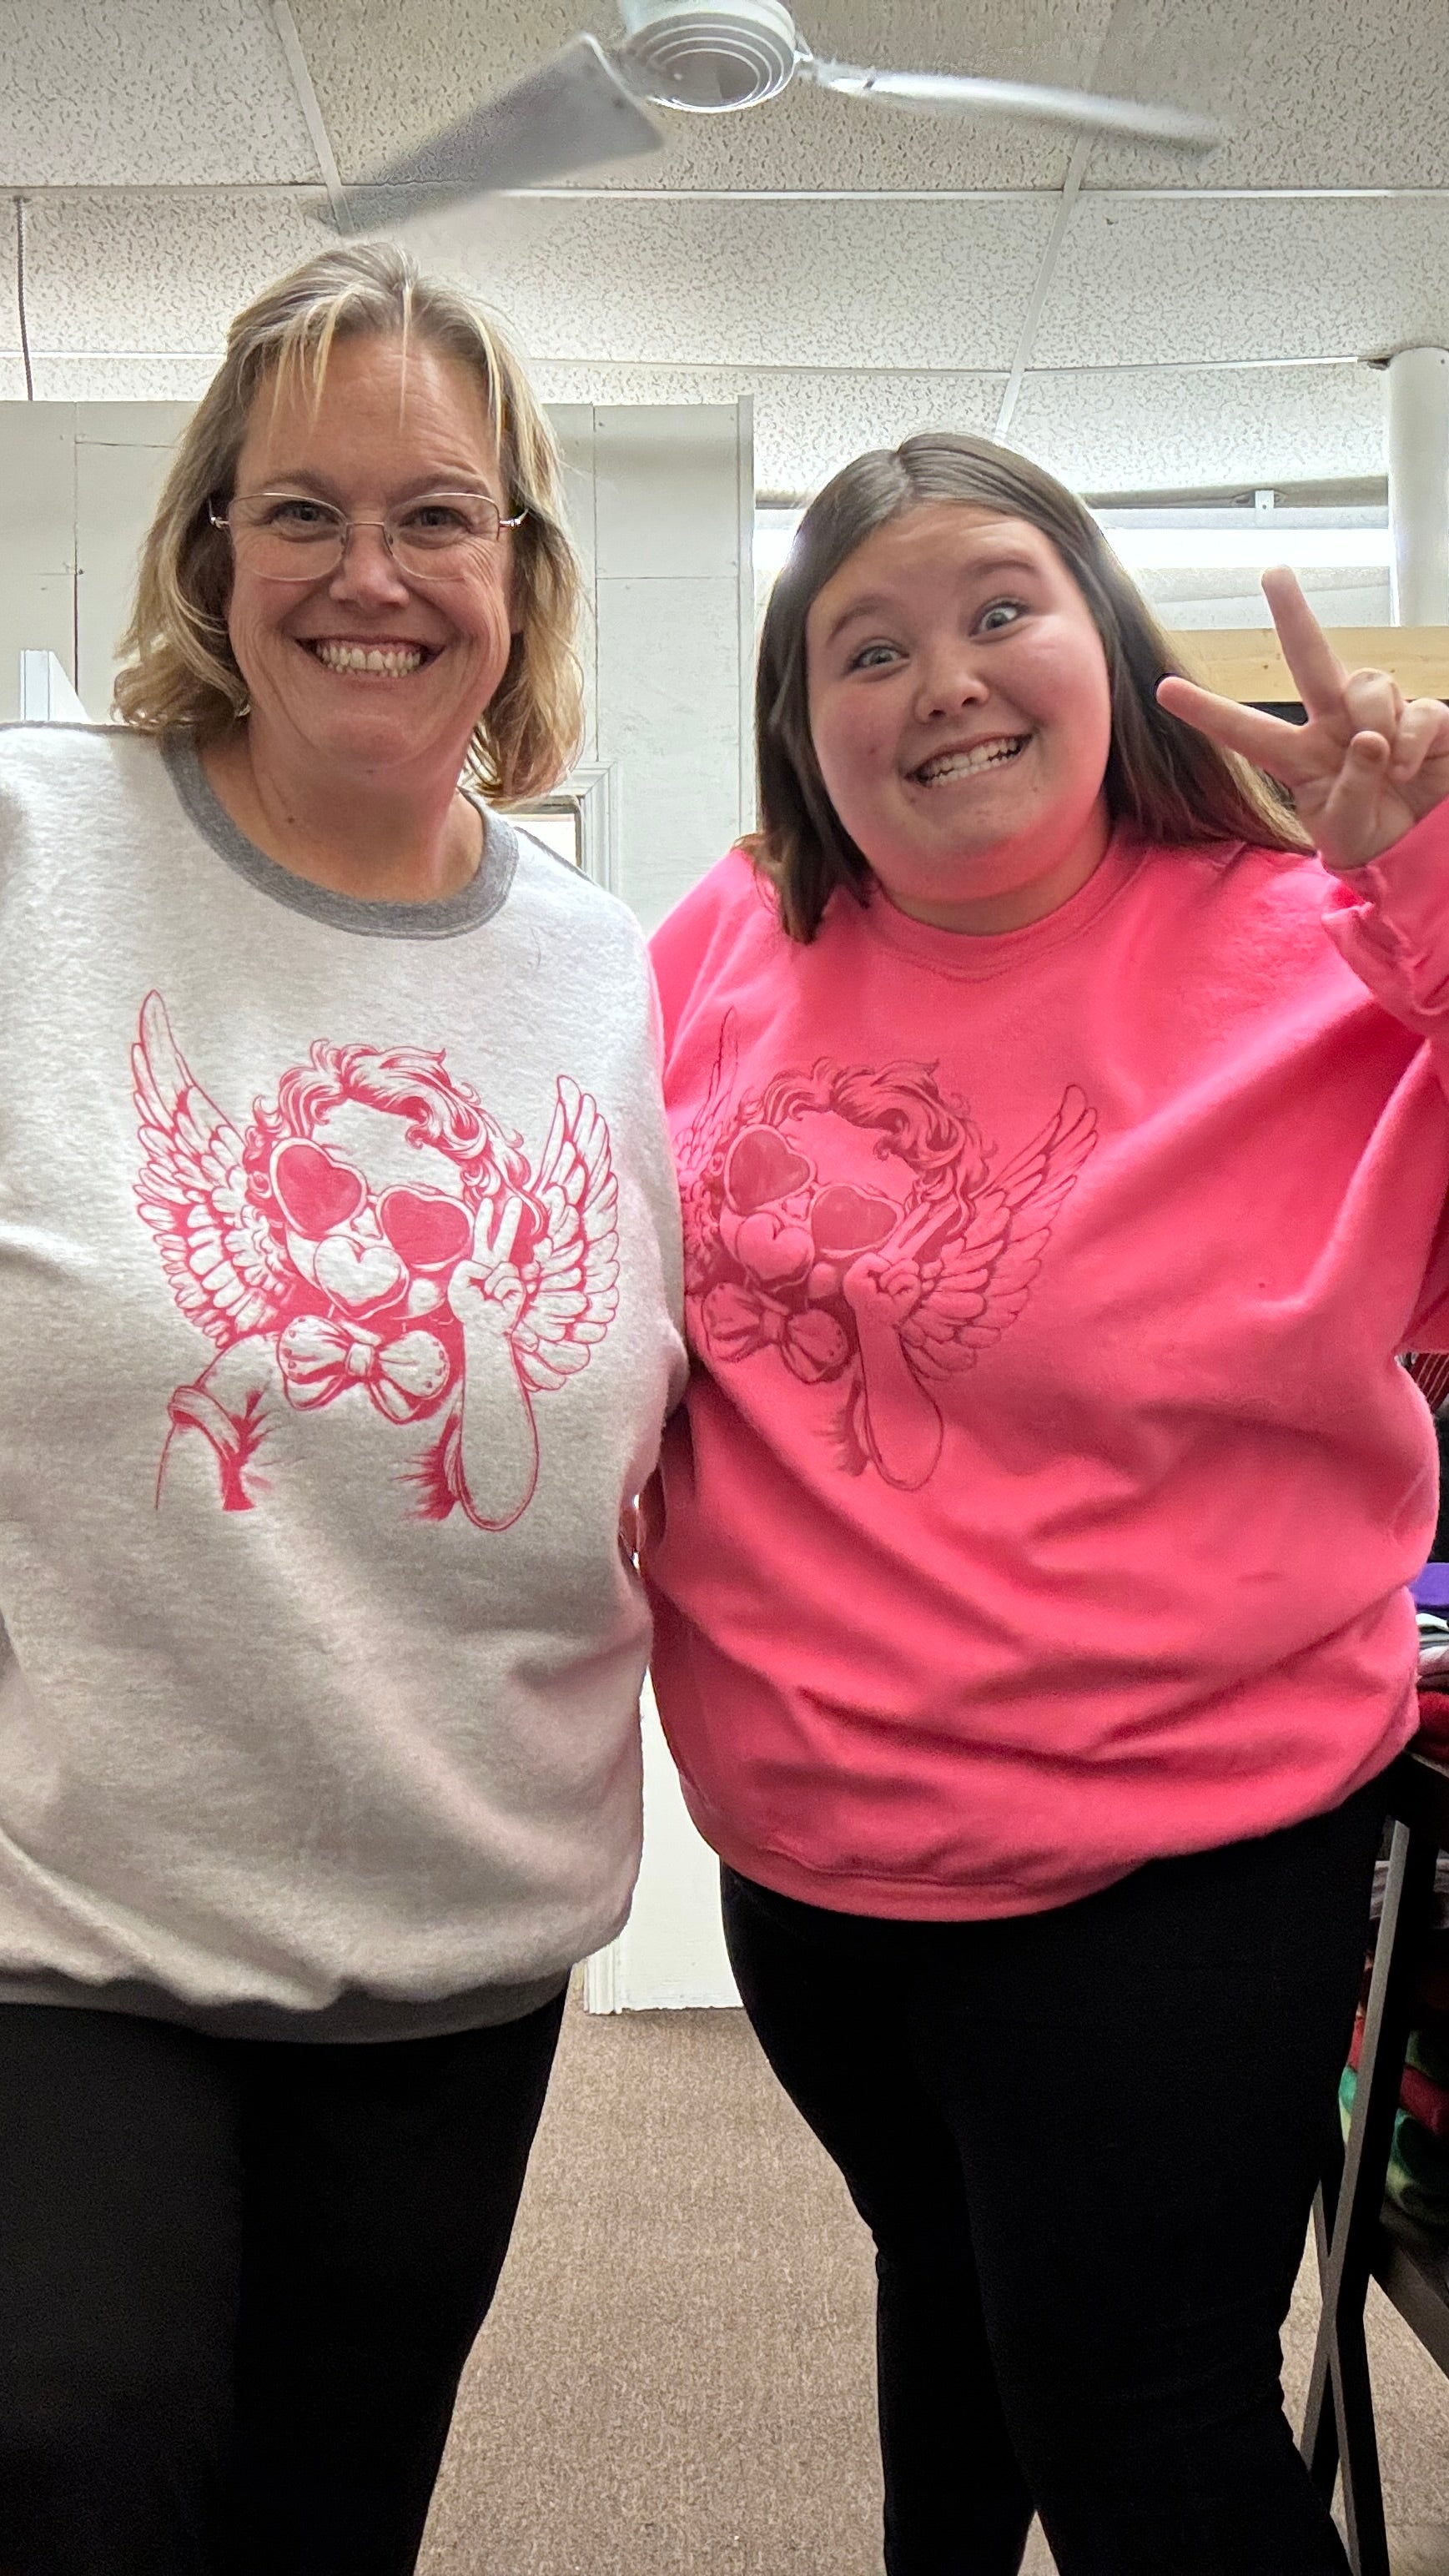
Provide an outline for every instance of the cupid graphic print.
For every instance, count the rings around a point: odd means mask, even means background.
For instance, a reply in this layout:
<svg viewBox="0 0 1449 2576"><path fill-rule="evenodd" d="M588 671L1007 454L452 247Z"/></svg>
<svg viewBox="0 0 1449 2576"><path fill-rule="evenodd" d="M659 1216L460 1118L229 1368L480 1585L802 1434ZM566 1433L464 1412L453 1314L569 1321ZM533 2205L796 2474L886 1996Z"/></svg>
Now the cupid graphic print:
<svg viewBox="0 0 1449 2576"><path fill-rule="evenodd" d="M172 1395L156 1493L160 1502L178 1441L200 1434L214 1455L222 1508L246 1511L265 1495L281 1427L335 1405L358 1409L393 1435L382 1443L414 1517L441 1520L457 1510L482 1530L511 1527L532 1501L540 1465L534 1402L584 1368L617 1312L617 1195L607 1126L594 1101L564 1077L537 1165L434 1050L315 1043L241 1129L206 1095L179 1051L160 995L145 1000L132 1061L143 1160L136 1195L178 1308L214 1346L212 1363Z"/></svg>
<svg viewBox="0 0 1449 2576"><path fill-rule="evenodd" d="M965 1106L944 1095L930 1064L903 1062L874 1067L819 1060L809 1071L781 1070L758 1095L733 1102L732 1032L727 1026L706 1106L680 1144L689 1317L696 1344L715 1369L752 1362L786 1370L800 1385L832 1389L829 1423L840 1468L857 1475L872 1469L897 1490L918 1490L929 1481L942 1455L944 1391L1017 1319L1027 1303L1059 1211L1096 1142L1097 1118L1081 1092L1070 1086L1046 1128L997 1169Z"/></svg>

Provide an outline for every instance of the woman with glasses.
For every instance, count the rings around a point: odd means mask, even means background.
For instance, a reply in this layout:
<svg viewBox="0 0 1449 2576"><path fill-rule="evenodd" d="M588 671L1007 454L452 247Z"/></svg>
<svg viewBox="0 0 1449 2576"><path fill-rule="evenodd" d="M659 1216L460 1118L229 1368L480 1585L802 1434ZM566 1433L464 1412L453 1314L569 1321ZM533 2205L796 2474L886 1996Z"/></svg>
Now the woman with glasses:
<svg viewBox="0 0 1449 2576"><path fill-rule="evenodd" d="M648 965L631 918L500 812L557 781L577 742L577 582L549 432L514 358L480 313L385 246L331 250L244 311L180 447L145 548L113 727L9 726L0 740L0 2566L34 2576L397 2576L414 2565L461 2368L497 2283L553 2056L569 1969L623 1922L640 1850L637 1704L648 1618L618 1531L681 1379L674 1186L657 1090Z"/></svg>

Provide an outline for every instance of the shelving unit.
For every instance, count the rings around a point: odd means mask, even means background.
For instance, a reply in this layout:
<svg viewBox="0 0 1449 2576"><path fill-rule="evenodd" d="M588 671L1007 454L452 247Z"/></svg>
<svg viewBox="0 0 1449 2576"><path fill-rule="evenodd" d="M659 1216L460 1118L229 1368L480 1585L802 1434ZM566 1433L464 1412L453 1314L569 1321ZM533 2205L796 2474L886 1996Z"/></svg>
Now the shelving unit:
<svg viewBox="0 0 1449 2576"><path fill-rule="evenodd" d="M1356 2576L1391 2576L1363 2316L1369 2280L1373 2277L1442 2371L1449 2375L1449 2277L1445 2249L1384 2208L1383 2194L1425 1935L1433 1918L1435 1869L1440 1849L1449 1849L1449 1767L1412 1750L1395 1765L1387 1780L1394 1827L1352 2115L1335 2191L1326 2183L1316 2215L1323 2305L1301 2447L1321 2493L1329 2499L1341 2470L1349 2553Z"/></svg>

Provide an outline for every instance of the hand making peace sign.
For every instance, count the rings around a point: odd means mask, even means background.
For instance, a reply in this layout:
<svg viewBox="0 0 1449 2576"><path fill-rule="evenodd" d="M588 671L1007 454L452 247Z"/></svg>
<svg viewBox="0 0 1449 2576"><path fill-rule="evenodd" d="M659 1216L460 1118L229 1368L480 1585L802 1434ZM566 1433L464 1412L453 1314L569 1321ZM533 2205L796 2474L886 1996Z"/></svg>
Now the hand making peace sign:
<svg viewBox="0 0 1449 2576"><path fill-rule="evenodd" d="M1291 791L1297 811L1327 867L1343 872L1363 866L1387 849L1449 793L1449 708L1432 698L1407 701L1390 675L1373 669L1344 673L1291 571L1266 572L1262 585L1308 720L1300 727L1217 695L1179 676L1159 683L1158 700L1170 714L1246 757Z"/></svg>

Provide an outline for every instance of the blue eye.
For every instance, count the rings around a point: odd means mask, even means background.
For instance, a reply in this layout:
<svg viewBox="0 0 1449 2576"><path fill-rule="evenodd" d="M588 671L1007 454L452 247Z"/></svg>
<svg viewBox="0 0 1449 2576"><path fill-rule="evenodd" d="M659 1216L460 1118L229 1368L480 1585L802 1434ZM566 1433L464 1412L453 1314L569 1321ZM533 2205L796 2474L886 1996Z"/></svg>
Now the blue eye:
<svg viewBox="0 0 1449 2576"><path fill-rule="evenodd" d="M851 659L847 667L852 671L859 669L875 669L887 666L889 658L896 654L897 648L884 643L873 643L862 648Z"/></svg>
<svg viewBox="0 0 1449 2576"><path fill-rule="evenodd" d="M327 505L299 497L277 500L267 511L263 524L308 529L324 529L336 524L336 515Z"/></svg>
<svg viewBox="0 0 1449 2576"><path fill-rule="evenodd" d="M472 533L477 513L468 514L462 506L439 501L429 501L412 506L400 523L412 531L427 534Z"/></svg>

